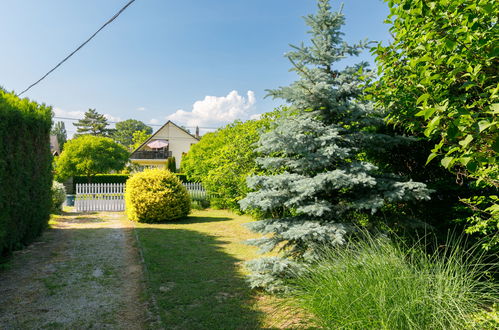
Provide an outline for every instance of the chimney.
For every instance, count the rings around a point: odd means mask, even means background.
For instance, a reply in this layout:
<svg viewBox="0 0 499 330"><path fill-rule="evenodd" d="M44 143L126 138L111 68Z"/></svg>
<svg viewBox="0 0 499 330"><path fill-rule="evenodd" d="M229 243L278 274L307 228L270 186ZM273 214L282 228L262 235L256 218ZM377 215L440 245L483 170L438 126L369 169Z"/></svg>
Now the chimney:
<svg viewBox="0 0 499 330"><path fill-rule="evenodd" d="M200 127L196 126L196 130L195 134L196 138L200 139L198 138L200 138L199 132L199 128Z"/></svg>

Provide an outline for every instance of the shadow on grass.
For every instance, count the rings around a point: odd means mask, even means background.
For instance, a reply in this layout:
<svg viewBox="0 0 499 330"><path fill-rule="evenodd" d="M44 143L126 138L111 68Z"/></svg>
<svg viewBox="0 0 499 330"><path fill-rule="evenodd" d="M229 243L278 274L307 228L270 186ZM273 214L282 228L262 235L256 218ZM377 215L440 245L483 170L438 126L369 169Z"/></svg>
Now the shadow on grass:
<svg viewBox="0 0 499 330"><path fill-rule="evenodd" d="M150 228L136 228L148 271L147 280L150 293L156 298L163 325L167 328L194 329L248 329L260 328L262 314L252 308L254 301L250 290L242 275L236 269L239 260L225 253L220 246L227 243L215 237L188 230L177 230Z"/></svg>
<svg viewBox="0 0 499 330"><path fill-rule="evenodd" d="M234 219L227 217L219 217L193 216L189 216L175 221L170 222L166 222L164 223L181 224L201 223L218 222L232 220Z"/></svg>
<svg viewBox="0 0 499 330"><path fill-rule="evenodd" d="M82 212L74 211L74 208L69 211L61 211L54 215L61 216L85 216L99 214L99 212L95 211L84 211Z"/></svg>
<svg viewBox="0 0 499 330"><path fill-rule="evenodd" d="M60 223L71 224L82 224L95 223L99 223L106 222L106 221L100 218L87 217L83 216L76 216L78 217L69 218L59 217L56 221Z"/></svg>

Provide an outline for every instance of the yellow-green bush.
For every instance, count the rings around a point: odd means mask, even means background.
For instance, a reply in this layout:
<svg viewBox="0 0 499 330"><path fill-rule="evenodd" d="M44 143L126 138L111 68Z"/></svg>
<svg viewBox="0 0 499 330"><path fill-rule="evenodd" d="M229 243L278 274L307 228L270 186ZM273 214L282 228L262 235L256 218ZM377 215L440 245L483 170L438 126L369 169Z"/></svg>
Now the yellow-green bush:
<svg viewBox="0 0 499 330"><path fill-rule="evenodd" d="M126 183L126 191L125 195L126 207L126 212L129 219L134 221L154 223L155 222L163 222L180 218L187 216L190 210L190 198L186 188L182 184L180 180L172 172L162 169L151 169L133 175Z"/></svg>

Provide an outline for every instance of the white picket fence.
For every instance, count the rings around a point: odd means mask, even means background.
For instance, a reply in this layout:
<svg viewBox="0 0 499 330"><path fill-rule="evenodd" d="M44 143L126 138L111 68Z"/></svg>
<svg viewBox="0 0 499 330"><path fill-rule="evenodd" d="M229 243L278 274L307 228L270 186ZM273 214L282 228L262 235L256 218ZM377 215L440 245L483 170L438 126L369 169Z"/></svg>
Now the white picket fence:
<svg viewBox="0 0 499 330"><path fill-rule="evenodd" d="M125 208L124 196L125 184L121 183L99 183L95 184L76 184L75 210L79 212L92 211L123 211Z"/></svg>
<svg viewBox="0 0 499 330"><path fill-rule="evenodd" d="M187 189L191 197L191 199L196 200L208 199L208 196L204 188L201 183L198 183L193 182L189 183L183 183L183 184Z"/></svg>
<svg viewBox="0 0 499 330"><path fill-rule="evenodd" d="M125 184L121 183L117 184L96 183L98 184L76 184L75 208L77 212L98 211L124 211L125 209L124 193L125 189ZM208 199L208 196L201 183L184 183L184 184L193 200L197 200Z"/></svg>

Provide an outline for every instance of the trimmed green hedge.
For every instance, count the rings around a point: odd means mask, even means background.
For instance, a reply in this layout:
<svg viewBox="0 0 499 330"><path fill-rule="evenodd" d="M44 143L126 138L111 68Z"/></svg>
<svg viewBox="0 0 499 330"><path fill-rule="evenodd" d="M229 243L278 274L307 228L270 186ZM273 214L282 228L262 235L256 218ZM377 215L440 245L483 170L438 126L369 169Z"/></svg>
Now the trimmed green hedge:
<svg viewBox="0 0 499 330"><path fill-rule="evenodd" d="M52 161L49 138L52 118L51 107L38 104L27 99L20 99L12 93L8 93L0 88L0 254L7 254L33 241L47 226L51 211Z"/></svg>
<svg viewBox="0 0 499 330"><path fill-rule="evenodd" d="M131 174L98 174L92 179L92 183L126 183ZM76 184L81 184L88 183L87 176L73 176L73 191L76 191ZM187 182L191 182L186 178L186 175L181 173L174 173L180 180L183 183Z"/></svg>
<svg viewBox="0 0 499 330"><path fill-rule="evenodd" d="M96 176L92 178L92 182L90 183L126 183L126 182L130 176L129 174L97 174ZM76 191L76 184L84 184L88 183L88 180L86 176L74 176L73 179L73 191Z"/></svg>

